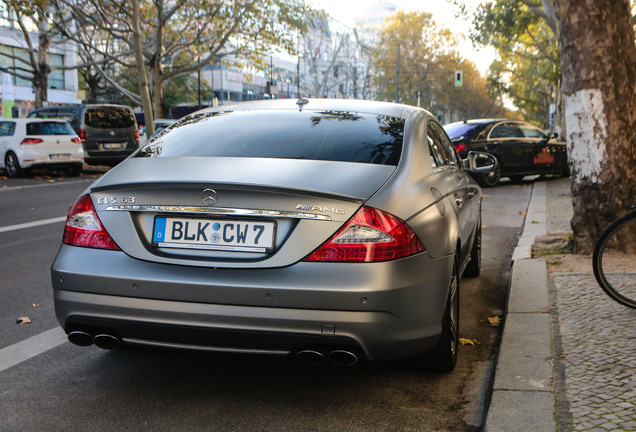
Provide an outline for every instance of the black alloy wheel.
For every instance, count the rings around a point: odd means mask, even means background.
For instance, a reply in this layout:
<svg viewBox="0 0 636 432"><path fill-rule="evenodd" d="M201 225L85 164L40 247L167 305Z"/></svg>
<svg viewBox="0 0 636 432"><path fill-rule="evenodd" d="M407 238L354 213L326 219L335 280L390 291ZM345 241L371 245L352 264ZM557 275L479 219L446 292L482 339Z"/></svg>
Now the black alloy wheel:
<svg viewBox="0 0 636 432"><path fill-rule="evenodd" d="M429 371L448 373L454 370L457 362L459 341L459 282L458 257L455 257L452 274L450 280L449 293L446 307L442 322L442 332L439 340L431 352L423 354L417 358L419 366Z"/></svg>
<svg viewBox="0 0 636 432"><path fill-rule="evenodd" d="M19 160L16 155L12 152L8 152L5 157L5 168L9 177L18 177L22 174L23 170L20 166Z"/></svg>
<svg viewBox="0 0 636 432"><path fill-rule="evenodd" d="M479 184L483 187L492 187L496 186L499 182L501 177L501 170L499 162L497 160L497 164L493 171L480 175L477 179Z"/></svg>
<svg viewBox="0 0 636 432"><path fill-rule="evenodd" d="M463 275L467 277L476 277L480 275L481 259L481 234L482 229L481 224L481 212L479 218L477 226L475 236L471 250L470 256L470 260L465 269Z"/></svg>

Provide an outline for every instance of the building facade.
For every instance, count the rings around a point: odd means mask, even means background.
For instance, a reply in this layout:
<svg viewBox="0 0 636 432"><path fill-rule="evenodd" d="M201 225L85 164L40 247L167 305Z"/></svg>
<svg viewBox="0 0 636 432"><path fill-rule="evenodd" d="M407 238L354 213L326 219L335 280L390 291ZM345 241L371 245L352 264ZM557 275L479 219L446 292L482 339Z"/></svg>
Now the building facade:
<svg viewBox="0 0 636 432"><path fill-rule="evenodd" d="M35 107L35 95L32 82L27 78L33 75L28 72L30 68L28 49L27 44L20 30L7 26L0 26L0 67L9 70L17 69L22 77L5 72L2 81L2 90L0 95L3 99L3 108L2 116L6 118L13 116L24 117ZM71 68L77 64L77 56L74 45L68 42L63 43L54 41L49 49L48 60L53 69L48 78L48 99L44 104L80 104L82 100L78 99L78 74L76 69L61 69L61 67ZM30 34L32 40L37 41L37 34Z"/></svg>

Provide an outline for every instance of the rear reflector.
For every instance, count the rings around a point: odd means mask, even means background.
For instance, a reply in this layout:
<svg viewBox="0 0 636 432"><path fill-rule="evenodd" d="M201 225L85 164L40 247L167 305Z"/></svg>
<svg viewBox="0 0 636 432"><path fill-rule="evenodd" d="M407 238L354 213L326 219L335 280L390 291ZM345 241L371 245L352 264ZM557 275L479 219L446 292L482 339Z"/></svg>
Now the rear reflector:
<svg viewBox="0 0 636 432"><path fill-rule="evenodd" d="M400 219L392 215L377 209L365 206L361 208L347 224L328 241L304 260L307 261L371 262L387 261L401 258L423 252L425 248L419 239L408 225Z"/></svg>
<svg viewBox="0 0 636 432"><path fill-rule="evenodd" d="M459 153L466 149L467 148L467 144L464 142L460 142L462 141L454 143L455 148L457 151Z"/></svg>
<svg viewBox="0 0 636 432"><path fill-rule="evenodd" d="M83 195L78 199L70 210L68 215L63 237L63 243L68 245L95 248L115 250L121 250L104 228L96 213L91 199L89 195Z"/></svg>

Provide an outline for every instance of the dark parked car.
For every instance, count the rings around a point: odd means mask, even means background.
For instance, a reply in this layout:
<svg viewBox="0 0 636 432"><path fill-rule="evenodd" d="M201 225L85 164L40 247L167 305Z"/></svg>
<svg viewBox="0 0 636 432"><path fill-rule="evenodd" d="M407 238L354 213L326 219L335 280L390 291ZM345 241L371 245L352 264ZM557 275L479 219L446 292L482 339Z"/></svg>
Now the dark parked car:
<svg viewBox="0 0 636 432"><path fill-rule="evenodd" d="M285 99L214 108L191 114L160 133L137 152L87 188L69 211L62 245L51 269L57 319L74 344L113 348L123 344L291 356L306 364L332 363L349 366L360 359L387 360L414 357L420 366L443 371L452 371L457 361L460 275L479 275L481 235L481 189L466 172L491 170L495 160L488 154L472 153L462 162L444 131L431 114L416 107L378 102Z"/></svg>
<svg viewBox="0 0 636 432"><path fill-rule="evenodd" d="M130 107L119 105L66 105L60 106L39 108L32 111L29 117L62 119L68 121L81 140L84 150L85 162L90 165L103 165L114 166L123 160L139 148L139 133L135 117Z"/></svg>
<svg viewBox="0 0 636 432"><path fill-rule="evenodd" d="M480 119L453 123L443 126L461 156L465 157L468 152L477 150L487 152L495 156L498 161L498 168L489 173L476 175L476 180L483 186L489 187L497 184L501 177L507 177L514 181L519 181L526 175L546 174L568 176L569 172L567 161L566 143L555 139L550 139L542 130L531 124L523 121L504 119Z"/></svg>

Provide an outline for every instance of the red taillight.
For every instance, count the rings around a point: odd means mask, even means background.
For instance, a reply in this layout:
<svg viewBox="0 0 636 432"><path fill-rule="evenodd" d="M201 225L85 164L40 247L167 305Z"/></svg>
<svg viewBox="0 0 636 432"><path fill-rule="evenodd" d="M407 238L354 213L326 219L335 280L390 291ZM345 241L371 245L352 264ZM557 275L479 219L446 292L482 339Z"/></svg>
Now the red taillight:
<svg viewBox="0 0 636 432"><path fill-rule="evenodd" d="M80 142L85 142L86 140L86 131L83 129L79 129L78 133L79 139L82 141Z"/></svg>
<svg viewBox="0 0 636 432"><path fill-rule="evenodd" d="M68 245L103 249L120 250L120 249L104 228L96 213L91 199L89 195L82 195L71 208L68 215L63 237L63 243Z"/></svg>
<svg viewBox="0 0 636 432"><path fill-rule="evenodd" d="M42 143L43 141L42 139L34 138L24 138L20 144L21 145L30 145Z"/></svg>
<svg viewBox="0 0 636 432"><path fill-rule="evenodd" d="M422 252L426 249L410 227L400 219L392 215L377 209L365 206L361 208L347 224L328 241L304 260L307 261L371 262L386 261L401 258Z"/></svg>
<svg viewBox="0 0 636 432"><path fill-rule="evenodd" d="M139 131L137 128L135 131L135 138L138 143L139 141Z"/></svg>
<svg viewBox="0 0 636 432"><path fill-rule="evenodd" d="M467 144L464 142L460 142L462 141L454 143L455 148L457 151L459 153L466 149L467 149Z"/></svg>
<svg viewBox="0 0 636 432"><path fill-rule="evenodd" d="M70 140L74 143L76 143L80 144L81 142L81 141L79 137L75 137Z"/></svg>

